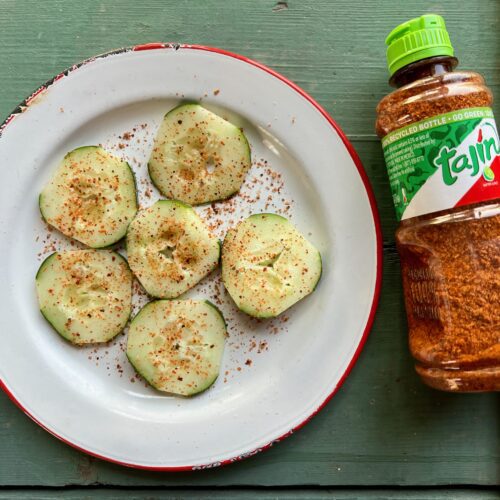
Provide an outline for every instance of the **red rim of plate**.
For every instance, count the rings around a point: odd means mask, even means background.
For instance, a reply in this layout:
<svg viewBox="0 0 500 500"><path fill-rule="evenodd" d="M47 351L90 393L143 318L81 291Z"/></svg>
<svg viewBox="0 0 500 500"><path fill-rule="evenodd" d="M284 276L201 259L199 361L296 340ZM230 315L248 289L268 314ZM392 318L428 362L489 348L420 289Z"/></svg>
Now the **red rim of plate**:
<svg viewBox="0 0 500 500"><path fill-rule="evenodd" d="M131 51L139 51L161 49L168 49L172 50L185 49L211 52L237 59L260 69L280 80L294 90L315 107L320 114L326 119L342 140L358 170L370 203L376 233L377 253L377 273L372 304L368 318L361 339L351 360L344 373L335 387L322 403L303 421L279 437L264 445L241 455L213 463L201 465L169 466L149 466L119 461L85 449L60 436L46 426L31 414L20 402L1 379L0 386L10 399L19 408L38 425L61 441L82 452L100 459L117 464L138 469L157 471L185 471L211 468L226 465L254 455L271 447L301 428L323 409L340 388L356 363L367 339L373 323L379 299L381 285L382 267L382 238L379 217L375 199L367 175L355 150L340 127L324 109L308 94L294 83L272 69L247 57L221 49L207 46L186 44L160 43L149 43L111 51L86 60L73 66L55 77L39 88L17 107L0 126L0 138L3 131L12 120L26 109L34 98L57 81L80 67L97 59Z"/></svg>

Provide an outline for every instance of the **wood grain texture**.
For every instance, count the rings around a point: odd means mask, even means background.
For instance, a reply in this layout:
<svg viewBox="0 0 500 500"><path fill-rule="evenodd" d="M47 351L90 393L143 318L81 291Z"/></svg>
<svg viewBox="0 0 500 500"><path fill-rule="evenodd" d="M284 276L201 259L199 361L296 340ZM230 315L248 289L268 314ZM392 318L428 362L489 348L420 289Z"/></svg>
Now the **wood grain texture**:
<svg viewBox="0 0 500 500"><path fill-rule="evenodd" d="M141 490L119 489L108 490L104 489L77 489L62 490L56 498L54 491L27 490L0 492L0 500L53 500L60 496L72 500L92 500L96 499L115 500L145 500L173 499L178 500L187 499L191 500L203 498L222 500L228 499L241 500L351 500L359 499L376 500L498 500L497 492L490 490L483 490L467 488L458 490L428 489L417 490L411 489L400 490L382 489L373 490L359 489L345 489L323 490L299 489L295 490L279 489L264 491L257 489L242 490L238 489L221 490L185 489L170 489L166 490L148 489Z"/></svg>
<svg viewBox="0 0 500 500"><path fill-rule="evenodd" d="M390 29L403 20L427 11L444 14L462 67L481 71L500 100L500 1L480 0L466 2L415 0L411 2L388 0L288 1L288 8L273 12L275 1L157 0L88 0L84 2L56 0L1 0L0 5L0 115L4 116L40 84L77 61L112 48L160 40L214 45L246 55L267 64L295 81L316 98L348 133L363 162L374 188L382 221L385 245L383 292L374 328L360 359L343 388L321 414L296 435L261 455L222 469L193 473L171 474L135 471L95 460L64 445L31 422L1 393L0 398L0 485L20 486L111 485L121 486L312 485L495 485L500 483L498 398L495 394L451 395L430 390L421 384L414 374L406 343L406 328L397 256L393 247L393 233L396 226L380 145L373 132L374 109L379 99L388 91L383 40Z"/></svg>

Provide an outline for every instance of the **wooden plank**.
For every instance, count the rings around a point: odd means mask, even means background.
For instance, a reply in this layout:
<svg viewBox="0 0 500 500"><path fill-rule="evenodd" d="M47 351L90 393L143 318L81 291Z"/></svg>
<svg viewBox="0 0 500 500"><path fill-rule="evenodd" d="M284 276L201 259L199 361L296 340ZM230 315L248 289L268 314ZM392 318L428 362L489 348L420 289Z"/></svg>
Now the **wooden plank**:
<svg viewBox="0 0 500 500"><path fill-rule="evenodd" d="M494 485L499 484L498 397L492 394L462 396L443 394L426 388L415 378L406 346L406 331L397 257L392 246L395 222L380 146L373 133L374 107L387 90L383 38L398 22L431 10L445 15L462 66L482 71L500 101L500 48L498 44L500 3L495 0L481 0L458 3L452 0L400 2L388 0L288 1L288 8L273 12L276 1L156 0L89 0L82 2L58 0L28 1L4 0L0 4L0 87L0 115L4 116L40 83L77 61L112 48L157 40L199 43L223 47L264 62L297 82L319 100L351 136L372 182L380 209L386 245L383 290L375 327L357 366L341 391L320 415L293 437L261 455L226 468L190 474L160 474L130 470L92 459L65 446L30 421L1 394L0 399L0 485L47 486L106 484L121 486L312 485L438 485L461 484Z"/></svg>
<svg viewBox="0 0 500 500"><path fill-rule="evenodd" d="M498 500L498 493L493 490L483 490L467 488L463 489L425 489L421 490L409 489L400 490L380 489L373 490L359 489L345 489L323 490L300 489L296 490L276 489L269 491L264 491L256 489L243 490L239 489L221 490L185 490L171 489L165 490L150 489L140 490L118 489L93 489L33 490L11 490L4 492L0 492L0 500L53 500L57 498L64 498L68 500L98 499L113 500L121 500L125 498L129 500L153 500L169 498L178 500L187 499L191 500L195 499L274 500L350 500L363 498L369 500Z"/></svg>

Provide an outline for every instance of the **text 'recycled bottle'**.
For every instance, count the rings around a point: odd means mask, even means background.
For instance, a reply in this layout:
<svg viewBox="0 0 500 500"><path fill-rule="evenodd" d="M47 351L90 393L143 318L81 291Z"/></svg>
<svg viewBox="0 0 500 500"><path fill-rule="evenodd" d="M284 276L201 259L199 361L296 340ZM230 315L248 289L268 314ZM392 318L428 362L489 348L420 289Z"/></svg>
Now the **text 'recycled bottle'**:
<svg viewBox="0 0 500 500"><path fill-rule="evenodd" d="M438 389L457 392L500 391L500 142L491 106L493 99L480 74L467 71L454 71L457 63L443 19L436 15L425 15L401 24L390 33L386 41L390 83L397 89L381 100L377 107L376 131L381 138L396 213L400 223L395 237L400 257L411 353L415 359L417 372L426 384Z"/></svg>

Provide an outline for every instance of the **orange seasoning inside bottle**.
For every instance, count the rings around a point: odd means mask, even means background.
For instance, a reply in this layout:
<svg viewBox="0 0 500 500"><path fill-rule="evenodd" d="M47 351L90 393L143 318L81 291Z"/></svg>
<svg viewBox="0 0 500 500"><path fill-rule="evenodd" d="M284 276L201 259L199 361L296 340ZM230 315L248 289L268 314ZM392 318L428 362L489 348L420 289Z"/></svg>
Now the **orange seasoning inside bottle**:
<svg viewBox="0 0 500 500"><path fill-rule="evenodd" d="M500 142L491 107L493 99L481 76L475 72L453 71L457 64L443 18L436 15L425 15L400 25L391 32L386 41L391 84L398 88L382 99L377 108L376 130L382 141L393 199L400 224L396 234L396 243L400 257L408 323L410 350L416 362L416 370L425 383L437 389L456 392L500 391Z"/></svg>

